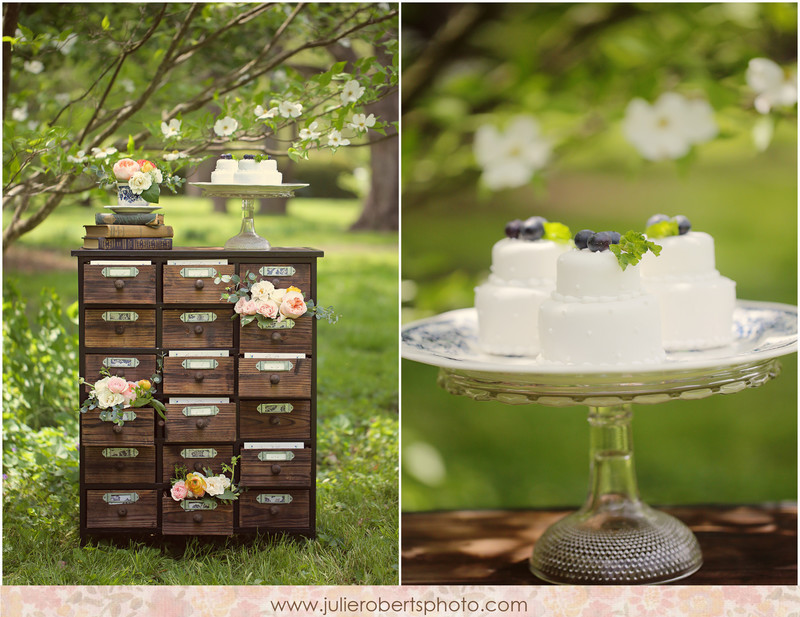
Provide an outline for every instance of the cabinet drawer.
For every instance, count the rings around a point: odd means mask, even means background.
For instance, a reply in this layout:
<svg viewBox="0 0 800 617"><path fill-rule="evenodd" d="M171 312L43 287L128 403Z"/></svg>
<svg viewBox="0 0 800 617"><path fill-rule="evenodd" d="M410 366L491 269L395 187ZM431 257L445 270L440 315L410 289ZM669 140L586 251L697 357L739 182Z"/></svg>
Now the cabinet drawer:
<svg viewBox="0 0 800 617"><path fill-rule="evenodd" d="M222 463L230 464L233 453L233 445L218 445L210 446L193 444L191 445L172 445L163 447L163 482L169 482L174 475L176 465L182 465L190 472L197 472L205 474L204 469L209 467L215 475L222 473Z"/></svg>
<svg viewBox="0 0 800 617"><path fill-rule="evenodd" d="M239 499L239 527L256 528L263 530L278 529L305 529L310 527L310 503L308 490L288 489L281 491L277 491L261 489L252 489L243 493Z"/></svg>
<svg viewBox="0 0 800 617"><path fill-rule="evenodd" d="M82 441L83 445L123 446L154 445L154 409L146 407L125 409L122 413L128 416L122 427L110 421L104 421L99 419L99 411L93 410L81 414Z"/></svg>
<svg viewBox="0 0 800 617"><path fill-rule="evenodd" d="M311 439L311 417L309 400L296 400L289 402L267 402L259 400L241 400L240 405L239 421L240 425L240 432L242 439L294 439L298 440Z"/></svg>
<svg viewBox="0 0 800 617"><path fill-rule="evenodd" d="M156 271L154 265L118 266L84 265L83 294L84 302L88 304L96 303L115 304L134 304L138 303L153 304L156 300Z"/></svg>
<svg viewBox="0 0 800 617"><path fill-rule="evenodd" d="M226 403L224 404L180 405L171 404L166 406L166 442L197 443L227 441L234 441L236 437L236 403Z"/></svg>
<svg viewBox="0 0 800 617"><path fill-rule="evenodd" d="M221 304L225 302L220 298L226 287L226 283L214 284L214 278L225 274L233 275L235 270L234 265L163 265L163 302L168 303L211 304Z"/></svg>
<svg viewBox="0 0 800 617"><path fill-rule="evenodd" d="M240 482L244 487L261 486L284 486L309 487L311 480L312 451L310 448L289 450L265 449L246 449L244 446L241 450L241 467Z"/></svg>
<svg viewBox="0 0 800 617"><path fill-rule="evenodd" d="M185 394L195 396L210 394L233 395L234 391L234 359L230 357L201 358L197 357L165 357L163 368L163 393L168 394Z"/></svg>
<svg viewBox="0 0 800 617"><path fill-rule="evenodd" d="M156 347L155 311L151 309L120 311L108 311L92 309L85 311L85 347L112 348L131 347L135 348Z"/></svg>
<svg viewBox="0 0 800 617"><path fill-rule="evenodd" d="M151 483L156 481L156 452L154 446L118 447L96 446L84 446L84 463L83 470L85 483L101 483L113 485L140 483Z"/></svg>
<svg viewBox="0 0 800 617"><path fill-rule="evenodd" d="M86 510L87 518L86 527L91 528L157 528L157 492L153 490L144 490L126 491L125 489L111 490L87 490L86 495Z"/></svg>
<svg viewBox="0 0 800 617"><path fill-rule="evenodd" d="M254 358L240 358L239 363L239 396L244 397L276 399L295 398L311 398L311 386L312 360L309 358L274 361ZM282 362L291 363L291 367L287 370L282 367L278 370L274 369Z"/></svg>
<svg viewBox="0 0 800 617"><path fill-rule="evenodd" d="M185 510L180 503L173 500L167 491L162 498L162 534L167 535L233 535L233 505L227 505L217 502L214 509Z"/></svg>
<svg viewBox="0 0 800 617"><path fill-rule="evenodd" d="M245 352L262 352L271 353L290 352L312 354L312 329L315 318L307 314L294 321L294 326L290 328L261 329L255 321L240 328L240 351Z"/></svg>
<svg viewBox="0 0 800 617"><path fill-rule="evenodd" d="M258 280L267 280L277 288L287 288L291 286L297 287L304 293L306 298L310 298L311 265L307 263L284 263L267 264L261 263L255 264L243 263L239 265L240 275L243 279L247 272L255 273Z"/></svg>
<svg viewBox="0 0 800 617"><path fill-rule="evenodd" d="M115 355L105 354L86 354L85 359L85 373L84 378L88 381L93 383L103 377L100 373L102 368L107 368L112 375L121 377L129 381L137 381L143 379L150 380L156 371L156 355L120 354Z"/></svg>
<svg viewBox="0 0 800 617"><path fill-rule="evenodd" d="M233 309L217 309L215 310L163 310L163 321L162 347L178 349L229 348L233 345Z"/></svg>

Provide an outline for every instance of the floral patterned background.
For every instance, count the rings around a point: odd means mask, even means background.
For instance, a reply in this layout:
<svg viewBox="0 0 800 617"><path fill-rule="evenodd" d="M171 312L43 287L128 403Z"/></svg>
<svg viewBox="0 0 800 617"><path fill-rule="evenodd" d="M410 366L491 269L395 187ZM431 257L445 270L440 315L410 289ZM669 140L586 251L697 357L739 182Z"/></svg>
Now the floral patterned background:
<svg viewBox="0 0 800 617"><path fill-rule="evenodd" d="M800 593L797 587L709 587L687 586L655 587L413 587L219 587L199 593L192 587L52 587L3 587L1 613L6 617L122 617L145 615L164 617L249 617L257 615L449 615L534 615L540 617L800 617ZM315 608L304 603L317 603Z"/></svg>

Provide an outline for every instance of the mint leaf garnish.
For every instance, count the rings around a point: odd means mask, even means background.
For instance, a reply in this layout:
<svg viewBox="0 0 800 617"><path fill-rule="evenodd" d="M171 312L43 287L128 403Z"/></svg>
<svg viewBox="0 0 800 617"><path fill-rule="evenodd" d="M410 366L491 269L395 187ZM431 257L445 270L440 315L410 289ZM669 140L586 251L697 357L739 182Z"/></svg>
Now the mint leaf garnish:
<svg viewBox="0 0 800 617"><path fill-rule="evenodd" d="M629 231L621 236L619 244L614 244L610 245L609 250L616 256L623 271L630 265L634 266L638 264L644 254L649 250L657 256L660 254L662 247L646 239L644 235L635 231Z"/></svg>
<svg viewBox="0 0 800 617"><path fill-rule="evenodd" d="M679 235L679 229L677 221L673 220L661 221L647 227L645 233L648 237L655 238L661 238L669 236L675 236Z"/></svg>
<svg viewBox="0 0 800 617"><path fill-rule="evenodd" d="M543 224L544 228L544 233L543 238L549 240L559 242L567 242L572 240L572 234L569 228L564 224L556 222L546 222Z"/></svg>

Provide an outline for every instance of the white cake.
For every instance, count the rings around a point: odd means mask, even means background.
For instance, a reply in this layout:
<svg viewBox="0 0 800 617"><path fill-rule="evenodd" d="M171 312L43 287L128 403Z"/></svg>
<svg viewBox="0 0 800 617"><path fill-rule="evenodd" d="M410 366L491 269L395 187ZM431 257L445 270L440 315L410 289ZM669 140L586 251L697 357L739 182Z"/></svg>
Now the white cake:
<svg viewBox="0 0 800 617"><path fill-rule="evenodd" d="M661 307L663 342L665 349L673 351L711 348L729 345L733 340L733 314L735 302L735 282L720 275L715 266L715 251L713 238L708 233L691 231L685 234L652 239L663 247L659 257L646 254L640 264L643 288L658 298Z"/></svg>
<svg viewBox="0 0 800 617"><path fill-rule="evenodd" d="M217 160L215 170L211 172L211 182L221 184L234 184L234 176L238 167L238 162L231 157L231 155L224 155L219 159Z"/></svg>
<svg viewBox="0 0 800 617"><path fill-rule="evenodd" d="M555 287L556 263L559 255L572 248L572 243L540 239L531 241L515 238L504 238L493 245L491 273L487 282L475 288L475 302L478 318L478 345L483 351L493 354L515 356L534 356L539 353L538 310L542 302L548 298Z"/></svg>
<svg viewBox="0 0 800 617"><path fill-rule="evenodd" d="M623 270L614 254L608 250L593 252L588 249L575 249L559 256L557 264L556 288L550 299L541 304L539 315L539 330L542 359L547 362L577 365L606 366L656 363L665 360L665 355L661 340L660 313L657 299L642 289L639 266L629 266Z"/></svg>
<svg viewBox="0 0 800 617"><path fill-rule="evenodd" d="M259 183L266 185L278 185L282 184L282 173L278 172L277 167L277 162L273 159L266 159L259 162L257 167L260 174L261 182Z"/></svg>

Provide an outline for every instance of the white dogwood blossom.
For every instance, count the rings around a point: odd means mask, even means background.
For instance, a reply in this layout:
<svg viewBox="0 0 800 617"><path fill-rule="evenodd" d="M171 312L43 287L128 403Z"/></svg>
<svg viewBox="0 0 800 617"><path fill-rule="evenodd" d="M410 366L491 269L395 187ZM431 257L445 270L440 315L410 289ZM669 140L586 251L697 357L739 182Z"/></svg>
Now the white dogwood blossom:
<svg viewBox="0 0 800 617"><path fill-rule="evenodd" d="M551 152L551 142L541 135L538 123L532 116L517 116L509 123L504 132L491 125L480 126L476 132L473 149L477 161L483 172L481 178L482 182L489 188L493 190L519 187L529 182L537 171L543 168L549 160Z"/></svg>
<svg viewBox="0 0 800 617"><path fill-rule="evenodd" d="M774 107L792 106L798 101L796 72L786 72L777 64L771 60L764 58L755 58L750 60L745 76L747 84L757 95L754 101L754 106L759 113L766 114Z"/></svg>
<svg viewBox="0 0 800 617"><path fill-rule="evenodd" d="M652 105L639 98L633 99L628 105L623 123L623 131L626 138L639 152L646 159L654 161L669 159L678 159L688 154L693 145L709 141L717 135L718 128L713 116L713 110L707 101L699 99L690 100L677 93L664 93Z"/></svg>

